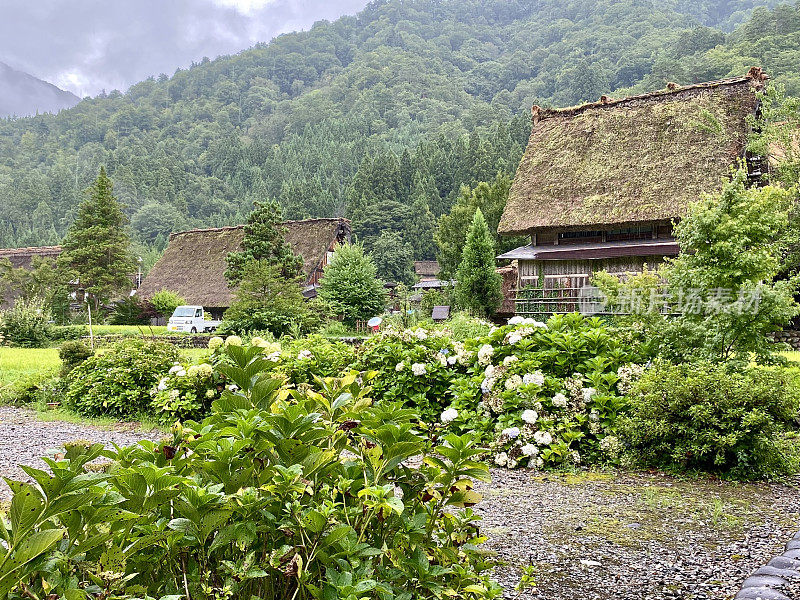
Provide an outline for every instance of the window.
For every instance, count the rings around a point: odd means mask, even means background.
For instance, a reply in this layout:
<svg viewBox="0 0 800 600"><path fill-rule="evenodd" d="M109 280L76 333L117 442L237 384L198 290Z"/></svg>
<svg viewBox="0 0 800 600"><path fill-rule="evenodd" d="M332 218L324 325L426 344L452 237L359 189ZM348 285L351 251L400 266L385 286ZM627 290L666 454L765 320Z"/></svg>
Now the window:
<svg viewBox="0 0 800 600"><path fill-rule="evenodd" d="M607 241L618 241L637 240L652 239L653 235L653 230L652 226L649 225L645 226L637 226L631 227L608 231L606 235Z"/></svg>
<svg viewBox="0 0 800 600"><path fill-rule="evenodd" d="M570 232L562 232L558 234L558 244L564 244L596 243L603 241L603 232L599 231L572 231Z"/></svg>

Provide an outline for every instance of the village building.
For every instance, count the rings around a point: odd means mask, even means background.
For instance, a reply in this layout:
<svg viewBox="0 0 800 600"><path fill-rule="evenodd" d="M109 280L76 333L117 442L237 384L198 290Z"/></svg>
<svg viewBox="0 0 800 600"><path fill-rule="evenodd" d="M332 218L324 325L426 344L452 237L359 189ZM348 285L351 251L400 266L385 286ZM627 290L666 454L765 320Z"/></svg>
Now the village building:
<svg viewBox="0 0 800 600"><path fill-rule="evenodd" d="M43 260L55 263L62 250L60 246L44 246L42 247L32 247L0 249L0 263L7 260L11 267L15 269L22 268L29 270L33 269L36 261ZM5 309L9 308L13 305L16 294L11 290L0 288L0 309Z"/></svg>
<svg viewBox="0 0 800 600"><path fill-rule="evenodd" d="M680 250L673 235L673 225L702 194L717 192L739 159L745 159L752 179L760 177L761 158L747 156L746 146L751 120L759 110L758 94L768 77L755 67L746 76L686 86L671 84L665 90L616 100L603 97L600 101L566 109L543 109L533 106L533 126L527 148L517 172L497 231L504 236L529 236L531 243L499 256L517 266L517 288L578 289L587 284L593 273L601 270L621 274L641 271L644 265L654 267Z"/></svg>
<svg viewBox="0 0 800 600"><path fill-rule="evenodd" d="M137 291L137 297L148 299L160 290L169 290L183 297L188 304L203 306L215 319L219 319L234 299L234 290L227 285L224 274L227 267L226 258L230 252L240 251L244 235L244 225L207 229L198 229L171 234L165 252L153 267ZM349 242L351 237L350 221L342 218L330 218L285 222L286 233L285 238L294 252L303 259L304 293L305 297L314 297L324 268L328 263L336 245Z"/></svg>

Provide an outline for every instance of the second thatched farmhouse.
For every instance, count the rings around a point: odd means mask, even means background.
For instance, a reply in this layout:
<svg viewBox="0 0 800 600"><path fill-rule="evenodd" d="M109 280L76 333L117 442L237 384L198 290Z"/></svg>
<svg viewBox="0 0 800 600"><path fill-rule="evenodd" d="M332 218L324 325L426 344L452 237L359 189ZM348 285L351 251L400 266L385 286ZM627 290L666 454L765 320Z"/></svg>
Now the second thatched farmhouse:
<svg viewBox="0 0 800 600"><path fill-rule="evenodd" d="M224 276L227 253L240 250L244 234L243 226L193 230L171 234L168 245L163 255L153 267L137 292L137 296L146 299L163 289L172 291L183 297L188 304L202 306L218 320L233 301L233 290L228 286ZM313 294L317 284L336 244L349 242L351 234L350 221L342 218L285 221L286 233L285 237L295 253L303 258L305 279L304 286L305 294Z"/></svg>
<svg viewBox="0 0 800 600"><path fill-rule="evenodd" d="M703 193L715 193L738 159L746 159L753 180L760 176L761 158L747 156L746 147L751 118L759 111L758 93L767 78L759 68L753 68L746 76L682 87L672 84L662 91L616 100L603 97L600 101L567 109L547 110L533 107L533 127L526 152L517 171L499 227L500 235L529 236L532 243L503 254L500 258L518 261L518 287L573 289L585 286L593 273L600 270L619 273L640 271L645 263L652 265L679 252L671 227Z"/></svg>

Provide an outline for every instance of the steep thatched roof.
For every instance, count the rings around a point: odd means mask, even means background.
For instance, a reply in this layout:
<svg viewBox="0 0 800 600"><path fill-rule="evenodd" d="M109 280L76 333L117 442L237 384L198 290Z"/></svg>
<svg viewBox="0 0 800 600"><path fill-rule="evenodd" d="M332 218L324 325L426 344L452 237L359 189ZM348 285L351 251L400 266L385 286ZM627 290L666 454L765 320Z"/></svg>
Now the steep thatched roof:
<svg viewBox="0 0 800 600"><path fill-rule="evenodd" d="M755 112L758 103L755 91L763 87L766 76L756 67L747 76L682 87L670 84L667 90L616 100L603 98L598 102L565 109L551 110L533 109L533 127L527 149L516 174L499 228L501 234L516 235L549 229L584 228L666 220L682 216L690 203L698 199L701 193L715 191L738 157L743 156L748 132L746 117Z"/></svg>
<svg viewBox="0 0 800 600"><path fill-rule="evenodd" d="M178 293L189 303L209 307L230 307L234 292L228 287L224 277L227 253L240 249L244 234L243 226L210 229L194 230L171 234L165 252L142 283L136 295L147 299L160 290L165 289ZM309 278L323 262L330 247L335 241L350 238L350 223L345 219L312 219L301 221L289 221L283 224L287 228L286 239L296 253L303 258L305 275Z"/></svg>
<svg viewBox="0 0 800 600"><path fill-rule="evenodd" d="M432 278L438 276L441 270L439 263L435 260L427 260L423 261L415 261L414 266L415 274L422 278Z"/></svg>
<svg viewBox="0 0 800 600"><path fill-rule="evenodd" d="M0 249L0 260L9 259L12 267L30 269L33 264L33 260L37 257L56 260L60 254L62 250L60 246L45 246L43 247L34 247L18 248Z"/></svg>

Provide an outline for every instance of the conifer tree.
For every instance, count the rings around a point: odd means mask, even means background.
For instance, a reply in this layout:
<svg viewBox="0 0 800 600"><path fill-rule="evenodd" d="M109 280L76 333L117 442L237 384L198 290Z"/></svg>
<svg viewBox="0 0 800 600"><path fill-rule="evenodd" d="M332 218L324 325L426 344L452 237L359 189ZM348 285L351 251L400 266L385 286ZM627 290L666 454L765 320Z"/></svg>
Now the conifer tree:
<svg viewBox="0 0 800 600"><path fill-rule="evenodd" d="M494 243L481 210L477 208L466 238L466 243L463 250L462 259L457 272L456 301L460 308L482 316L491 316L500 306L502 299L502 280L495 267L495 248Z"/></svg>
<svg viewBox="0 0 800 600"><path fill-rule="evenodd" d="M345 323L352 326L358 320L364 320L381 314L385 311L386 293L381 281L377 277L376 265L359 244L338 246L329 264L325 267L323 276L320 282L319 295L320 299L329 306L332 312L341 316Z"/></svg>
<svg viewBox="0 0 800 600"><path fill-rule="evenodd" d="M88 191L88 198L80 205L76 219L70 227L62 243L63 250L58 260L59 265L69 273L69 277L78 281L81 287L88 293L96 308L111 299L114 293L129 289L131 285L130 277L136 267L130 248L130 238L127 225L127 219L113 194L113 184L106 174L105 168L101 167L98 177Z"/></svg>
<svg viewBox="0 0 800 600"><path fill-rule="evenodd" d="M435 220L424 192L420 184L415 191L412 200L410 215L410 220L406 229L406 238L412 246L414 258L420 260L433 259L436 251L436 245L434 240Z"/></svg>
<svg viewBox="0 0 800 600"><path fill-rule="evenodd" d="M256 201L245 225L241 251L228 253L227 266L225 277L230 287L235 287L242 279L245 266L252 261L265 260L276 266L282 276L291 279L298 278L302 272L303 265L302 258L295 254L285 238L287 230L283 225L282 210L275 201L262 202Z"/></svg>

